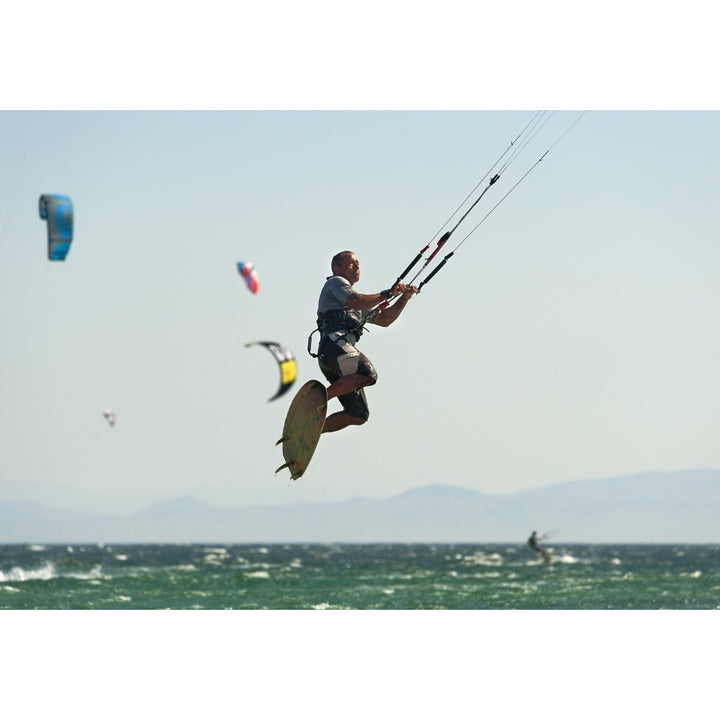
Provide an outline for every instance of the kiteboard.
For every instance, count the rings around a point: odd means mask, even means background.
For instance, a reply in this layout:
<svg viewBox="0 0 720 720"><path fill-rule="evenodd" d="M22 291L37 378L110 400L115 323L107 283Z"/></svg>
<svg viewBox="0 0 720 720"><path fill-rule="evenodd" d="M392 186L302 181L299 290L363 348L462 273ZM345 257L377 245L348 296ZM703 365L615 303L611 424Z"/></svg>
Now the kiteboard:
<svg viewBox="0 0 720 720"><path fill-rule="evenodd" d="M317 380L310 380L301 387L293 399L286 416L282 436L275 445L282 445L283 455L286 462L275 471L276 474L285 467L289 469L293 480L300 478L306 470L317 446L325 421L327 409L327 392L325 386Z"/></svg>

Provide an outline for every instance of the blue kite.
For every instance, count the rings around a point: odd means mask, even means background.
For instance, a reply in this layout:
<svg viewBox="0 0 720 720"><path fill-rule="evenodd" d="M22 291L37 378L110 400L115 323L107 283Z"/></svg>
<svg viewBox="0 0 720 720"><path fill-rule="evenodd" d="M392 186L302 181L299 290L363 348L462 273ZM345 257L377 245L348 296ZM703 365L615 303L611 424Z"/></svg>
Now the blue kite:
<svg viewBox="0 0 720 720"><path fill-rule="evenodd" d="M40 218L47 221L48 235L48 258L52 261L64 261L70 249L73 237L73 205L71 199L67 196L55 194L42 194L39 199L39 210Z"/></svg>

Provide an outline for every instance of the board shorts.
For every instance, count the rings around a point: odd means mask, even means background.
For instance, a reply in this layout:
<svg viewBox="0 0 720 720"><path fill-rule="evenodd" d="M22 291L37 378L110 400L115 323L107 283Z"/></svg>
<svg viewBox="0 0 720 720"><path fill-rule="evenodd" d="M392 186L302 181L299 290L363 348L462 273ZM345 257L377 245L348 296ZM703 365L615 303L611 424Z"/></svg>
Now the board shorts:
<svg viewBox="0 0 720 720"><path fill-rule="evenodd" d="M327 380L331 383L346 375L357 373L372 378L372 385L377 379L376 370L368 358L355 347L347 338L347 334L340 332L333 332L321 338L318 348L318 361L320 369ZM369 418L369 409L363 387L348 394L338 396L338 400L349 415L366 420Z"/></svg>

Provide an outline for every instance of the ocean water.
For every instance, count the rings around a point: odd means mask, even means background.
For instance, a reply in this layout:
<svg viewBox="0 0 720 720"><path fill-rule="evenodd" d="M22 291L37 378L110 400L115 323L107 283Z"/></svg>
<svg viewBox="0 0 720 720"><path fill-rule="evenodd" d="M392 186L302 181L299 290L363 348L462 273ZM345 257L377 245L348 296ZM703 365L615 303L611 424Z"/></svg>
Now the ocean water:
<svg viewBox="0 0 720 720"><path fill-rule="evenodd" d="M555 545L553 563L546 564L524 545L433 544L223 545L115 545L109 544L39 545L0 545L0 609L79 609L83 610L176 609L329 610L341 609L454 610L577 610L720 609L720 545Z"/></svg>

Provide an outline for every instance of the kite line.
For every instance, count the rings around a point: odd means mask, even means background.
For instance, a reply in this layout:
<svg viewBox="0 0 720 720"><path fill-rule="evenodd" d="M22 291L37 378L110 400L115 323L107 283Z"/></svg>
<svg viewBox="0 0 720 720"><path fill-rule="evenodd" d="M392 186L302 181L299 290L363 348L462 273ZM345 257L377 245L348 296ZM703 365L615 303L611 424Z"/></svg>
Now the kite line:
<svg viewBox="0 0 720 720"><path fill-rule="evenodd" d="M450 229L445 232L437 241L436 246L418 271L407 283L411 285L422 275L442 248L461 224L489 190L546 124L554 113L544 111L536 113L491 167L428 243L420 251L393 283L392 288L402 281L421 259L441 232L447 227L510 151L510 155L490 179L486 186ZM587 112L583 111L525 172L454 248L451 252L444 256L442 260L418 286L418 294L453 256L457 251L499 206L542 161L550 152L570 131ZM384 310L392 301L386 300L378 306L377 310Z"/></svg>

